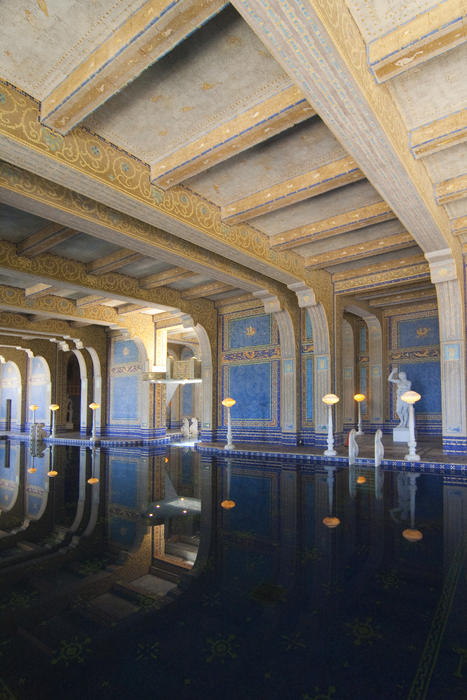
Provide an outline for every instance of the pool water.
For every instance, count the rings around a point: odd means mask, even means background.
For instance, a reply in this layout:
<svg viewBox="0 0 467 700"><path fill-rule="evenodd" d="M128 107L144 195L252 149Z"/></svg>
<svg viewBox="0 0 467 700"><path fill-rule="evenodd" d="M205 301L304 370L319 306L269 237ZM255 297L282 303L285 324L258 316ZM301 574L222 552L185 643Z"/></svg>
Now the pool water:
<svg viewBox="0 0 467 700"><path fill-rule="evenodd" d="M0 652L2 663L0 698L274 698L304 700L467 699L467 477L455 472L445 475L369 468L203 457L191 449L174 448L154 452L132 449L102 451L58 446L33 456L27 444L1 442L0 447Z"/></svg>

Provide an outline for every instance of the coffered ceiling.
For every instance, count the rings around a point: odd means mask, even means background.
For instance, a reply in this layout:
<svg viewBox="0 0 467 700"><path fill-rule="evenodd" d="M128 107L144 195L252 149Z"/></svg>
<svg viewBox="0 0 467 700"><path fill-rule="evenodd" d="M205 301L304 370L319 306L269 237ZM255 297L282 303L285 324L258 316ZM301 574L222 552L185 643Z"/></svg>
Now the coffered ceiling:
<svg viewBox="0 0 467 700"><path fill-rule="evenodd" d="M85 273L95 278L113 272L131 279L132 294L110 294L103 289L81 289L66 280L48 280L40 270L24 279L13 269L0 268L0 284L25 290L43 284L36 294L62 296L82 308L94 302L128 314L128 304L144 304L137 310L152 313L177 307L179 298L217 300L250 294L267 287L267 280L286 285L302 280L312 287L329 278L338 293L364 296L369 276L377 286L369 303L378 311L396 304L404 306L435 298L424 253L448 249L458 263L467 238L467 79L466 6L464 0L389 2L385 0L337 0L331 4L312 0L235 0L230 4L213 0L135 1L16 0L0 4L0 76L6 87L0 98L0 156L8 163L107 206L119 216L131 216L145 227L145 239L103 227L15 190L15 184L0 186L0 246L16 246L16 255L30 258L47 254L82 265ZM39 119L47 154L25 135L21 141L11 131L10 86L32 98L27 109ZM103 183L106 165L101 152L112 146L119 176ZM87 149L87 169L66 155L77 146ZM200 227L189 211L208 209L213 223ZM139 167L141 192L128 190L129 172ZM187 215L170 214L167 202L186 202ZM156 290L169 289L161 304ZM166 244L155 242L162 228ZM144 199L151 185L152 204Z"/></svg>

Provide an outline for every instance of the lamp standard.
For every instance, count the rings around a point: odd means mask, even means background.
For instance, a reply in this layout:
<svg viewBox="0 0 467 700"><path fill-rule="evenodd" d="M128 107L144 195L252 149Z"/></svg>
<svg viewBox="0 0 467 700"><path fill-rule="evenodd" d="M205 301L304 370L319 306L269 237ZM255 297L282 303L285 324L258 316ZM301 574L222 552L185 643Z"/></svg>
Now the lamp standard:
<svg viewBox="0 0 467 700"><path fill-rule="evenodd" d="M97 402L93 402L89 404L89 408L91 409L92 413L92 429L91 438L89 438L93 441L97 441L96 430L96 423L95 416L96 410L100 408L100 404L96 403Z"/></svg>
<svg viewBox="0 0 467 700"><path fill-rule="evenodd" d="M49 408L52 414L51 428L51 432L50 436L51 438L55 438L56 434L56 421L55 417L56 411L61 407L57 404L50 404Z"/></svg>
<svg viewBox="0 0 467 700"><path fill-rule="evenodd" d="M413 461L419 461L421 456L416 453L415 426L415 417L414 404L421 399L421 395L414 391L411 390L403 393L401 396L402 400L409 405L409 419L408 423L409 433L409 438L408 442L409 452L405 457L406 460Z"/></svg>
<svg viewBox="0 0 467 700"><path fill-rule="evenodd" d="M365 402L366 397L365 395L361 393L356 393L353 398L357 402L358 410L358 420L357 435L362 435L364 434L362 429L361 420L361 404L364 400Z"/></svg>
<svg viewBox="0 0 467 700"><path fill-rule="evenodd" d="M227 397L222 400L222 404L227 410L227 443L223 449L230 449L230 450L234 448L232 441L231 416L230 411L231 407L235 405L236 403L235 399Z"/></svg>
<svg viewBox="0 0 467 700"><path fill-rule="evenodd" d="M326 456L336 456L337 453L334 449L333 427L332 416L332 406L340 400L339 397L334 394L327 394L322 397L322 401L328 406L328 428L327 443L328 447L324 454Z"/></svg>

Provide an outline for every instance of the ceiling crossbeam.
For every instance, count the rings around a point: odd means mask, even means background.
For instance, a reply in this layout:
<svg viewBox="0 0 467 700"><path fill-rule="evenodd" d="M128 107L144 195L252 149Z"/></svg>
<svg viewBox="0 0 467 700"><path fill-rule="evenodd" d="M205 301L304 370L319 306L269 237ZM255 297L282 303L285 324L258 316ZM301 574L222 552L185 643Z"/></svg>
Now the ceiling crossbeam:
<svg viewBox="0 0 467 700"><path fill-rule="evenodd" d="M319 268L360 259L363 257L370 257L411 247L415 245L414 238L407 232L397 234L370 241L363 241L356 244L338 248L334 250L319 254L306 257L305 265L307 269Z"/></svg>
<svg viewBox="0 0 467 700"><path fill-rule="evenodd" d="M55 246L72 238L77 232L61 225L51 222L42 228L37 232L29 236L17 244L17 249L19 254L31 257L46 252Z"/></svg>
<svg viewBox="0 0 467 700"><path fill-rule="evenodd" d="M463 109L410 130L409 134L410 146L412 153L416 159L421 158L450 147L458 145L467 140L467 109Z"/></svg>
<svg viewBox="0 0 467 700"><path fill-rule="evenodd" d="M159 187L166 189L215 165L257 144L314 115L315 112L298 88L291 86L241 113L232 117L229 121L216 125L212 130L157 161L151 163L151 181Z"/></svg>
<svg viewBox="0 0 467 700"><path fill-rule="evenodd" d="M221 218L228 223L239 223L282 208L362 179L365 177L351 156L346 156L322 166L264 189L253 194L221 207Z"/></svg>
<svg viewBox="0 0 467 700"><path fill-rule="evenodd" d="M129 264L140 260L143 256L140 254L128 249L121 249L87 264L86 270L91 274L98 275L105 274L109 272L115 271Z"/></svg>
<svg viewBox="0 0 467 700"><path fill-rule="evenodd" d="M202 284L182 292L182 297L185 299L191 299L199 297L206 297L228 291L231 291L234 287L230 285L220 282L216 281L213 282Z"/></svg>
<svg viewBox="0 0 467 700"><path fill-rule="evenodd" d="M384 202L379 202L356 209L284 232L271 236L271 248L282 250L296 247L368 226L390 220L395 219L395 215L389 206Z"/></svg>
<svg viewBox="0 0 467 700"><path fill-rule="evenodd" d="M41 122L64 135L112 96L135 78L149 66L171 50L186 37L220 11L227 4L222 0L146 0L139 9L109 35L107 39L74 68L71 72L43 101L41 107Z"/></svg>
<svg viewBox="0 0 467 700"><path fill-rule="evenodd" d="M453 48L465 42L467 38L466 8L464 3L457 0L444 0L425 12L420 13L412 19L391 31L372 41L368 45L368 63L376 81L380 83L392 78Z"/></svg>
<svg viewBox="0 0 467 700"><path fill-rule="evenodd" d="M442 205L460 199L467 197L467 173L460 175L441 182L435 185L435 197L438 204Z"/></svg>
<svg viewBox="0 0 467 700"><path fill-rule="evenodd" d="M149 289L174 283L186 278L191 277L197 273L192 272L181 267L174 267L159 273L152 274L141 279L140 280L140 286L145 289Z"/></svg>

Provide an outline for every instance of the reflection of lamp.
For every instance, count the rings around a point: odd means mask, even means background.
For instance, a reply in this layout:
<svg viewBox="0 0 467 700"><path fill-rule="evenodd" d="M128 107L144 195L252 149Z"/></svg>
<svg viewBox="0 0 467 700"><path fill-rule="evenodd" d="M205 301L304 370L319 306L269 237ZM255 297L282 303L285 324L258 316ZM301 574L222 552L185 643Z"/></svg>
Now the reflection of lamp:
<svg viewBox="0 0 467 700"><path fill-rule="evenodd" d="M421 399L421 395L414 391L412 390L405 392L401 395L401 399L409 405L409 419L408 423L409 433L409 438L408 442L409 452L405 457L406 460L413 461L419 461L421 456L416 453L415 426L415 419L414 404Z"/></svg>
<svg viewBox="0 0 467 700"><path fill-rule="evenodd" d="M35 404L31 404L29 407L32 413L32 423L35 424L35 413L39 406Z"/></svg>
<svg viewBox="0 0 467 700"><path fill-rule="evenodd" d="M50 464L51 468L48 472L47 475L50 477L55 477L59 474L58 473L55 469L54 464L55 459L54 458L54 452L55 446L50 445ZM55 409L50 409L53 410L57 410Z"/></svg>
<svg viewBox="0 0 467 700"><path fill-rule="evenodd" d="M336 452L334 449L333 427L332 418L332 406L340 400L339 397L334 394L327 394L322 397L322 401L328 406L328 432L327 441L328 449L324 453L325 456L336 456Z"/></svg>
<svg viewBox="0 0 467 700"><path fill-rule="evenodd" d="M326 467L327 475L328 495L328 499L329 511L330 515L323 518L323 524L330 529L336 528L340 523L340 519L332 515L333 511L333 495L334 477L335 467Z"/></svg>
<svg viewBox="0 0 467 700"><path fill-rule="evenodd" d="M360 475L360 476L357 477L356 483L360 485L366 483L367 480L365 476Z"/></svg>
<svg viewBox="0 0 467 700"><path fill-rule="evenodd" d="M96 425L95 414L96 410L100 408L100 404L96 403L97 402L93 402L89 404L89 408L91 409L92 413L92 429L91 440L95 441L97 439L96 436Z"/></svg>
<svg viewBox="0 0 467 700"><path fill-rule="evenodd" d="M98 483L100 479L95 476L96 466L98 471L99 465L96 465L96 458L95 449L92 449L91 454L91 469L92 475L87 481L88 484L93 485ZM97 407L99 407L98 403L97 405L96 403ZM93 411L97 409L92 409Z"/></svg>
<svg viewBox="0 0 467 700"><path fill-rule="evenodd" d="M221 502L221 507L226 510L230 510L236 506L236 502L230 499L230 495L231 473L231 460L227 460L227 468L226 472L227 478L227 498Z"/></svg>
<svg viewBox="0 0 467 700"><path fill-rule="evenodd" d="M415 497L417 489L416 480L421 474L408 474L409 482L410 504L410 528L405 529L402 533L403 537L410 542L417 542L424 538L421 531L415 528Z"/></svg>
<svg viewBox="0 0 467 700"><path fill-rule="evenodd" d="M353 398L357 402L358 410L358 424L357 435L361 435L363 434L361 422L361 404L366 398L365 394L360 393L356 393Z"/></svg>
<svg viewBox="0 0 467 700"><path fill-rule="evenodd" d="M51 424L52 422L51 429L51 433L50 437L55 439L55 431L56 427L55 422L55 415L56 411L61 407L57 404L52 404L48 407L52 413L52 419Z"/></svg>
<svg viewBox="0 0 467 700"><path fill-rule="evenodd" d="M231 407L235 405L236 403L235 399L227 397L221 401L222 405L227 409L227 443L224 449L232 449L235 447L232 443L232 439L231 418L230 411Z"/></svg>

